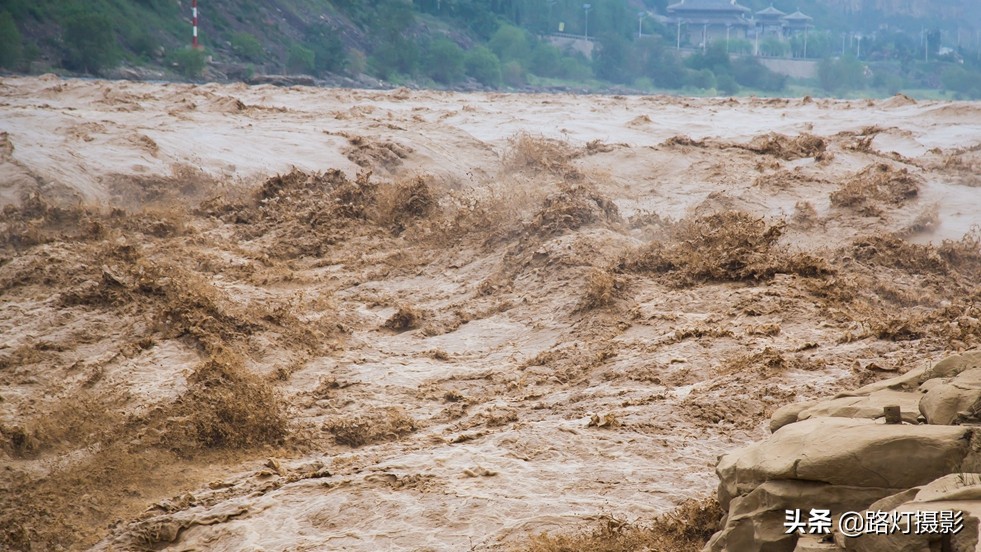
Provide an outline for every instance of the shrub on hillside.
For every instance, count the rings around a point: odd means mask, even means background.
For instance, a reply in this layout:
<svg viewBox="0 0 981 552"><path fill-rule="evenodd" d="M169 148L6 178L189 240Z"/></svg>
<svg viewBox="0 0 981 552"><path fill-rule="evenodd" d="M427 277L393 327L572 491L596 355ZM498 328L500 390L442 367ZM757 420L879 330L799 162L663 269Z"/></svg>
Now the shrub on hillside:
<svg viewBox="0 0 981 552"><path fill-rule="evenodd" d="M349 67L350 61L343 42L340 37L339 31L325 23L321 23L311 28L305 35L305 43L314 52L314 69L316 74L321 75L325 73L337 73L343 71Z"/></svg>
<svg viewBox="0 0 981 552"><path fill-rule="evenodd" d="M818 79L821 87L825 90L831 92L844 92L851 90L864 88L866 84L865 68L862 63L853 57L848 56L837 59L825 58L818 65Z"/></svg>
<svg viewBox="0 0 981 552"><path fill-rule="evenodd" d="M695 71L693 70L688 72L685 81L686 86L690 86L696 88L706 90L716 88L717 82L715 75L710 69L702 69Z"/></svg>
<svg viewBox="0 0 981 552"><path fill-rule="evenodd" d="M231 47L233 52L244 60L255 62L262 62L264 55L263 49L257 38L247 32L235 32L230 38Z"/></svg>
<svg viewBox="0 0 981 552"><path fill-rule="evenodd" d="M531 50L526 31L517 27L509 25L503 25L494 34L488 43L489 47L499 58L502 62L517 61L525 64L530 60L531 54Z"/></svg>
<svg viewBox="0 0 981 552"><path fill-rule="evenodd" d="M708 69L716 75L727 74L731 71L731 61L724 42L713 42L706 48L704 52L698 52L690 56L685 63L690 69L701 70Z"/></svg>
<svg viewBox="0 0 981 552"><path fill-rule="evenodd" d="M686 70L680 58L675 50L666 46L663 40L658 37L646 37L638 42L638 55L642 59L641 63L642 71L651 78L655 86L663 88L680 88L685 85Z"/></svg>
<svg viewBox="0 0 981 552"><path fill-rule="evenodd" d="M630 45L626 39L616 33L608 33L601 36L597 47L593 55L593 67L595 75L602 79L618 83L630 82L633 71L631 66L632 54Z"/></svg>
<svg viewBox="0 0 981 552"><path fill-rule="evenodd" d="M435 81L444 84L451 84L460 80L464 75L464 52L457 44L445 37L440 37L433 40L424 58L423 65L423 72Z"/></svg>
<svg viewBox="0 0 981 552"><path fill-rule="evenodd" d="M202 49L184 48L173 53L171 57L171 62L175 65L177 72L187 78L199 78L202 74L206 63L204 51Z"/></svg>
<svg viewBox="0 0 981 552"><path fill-rule="evenodd" d="M0 66L9 69L15 68L20 64L22 57L21 36L10 13L4 11L0 13Z"/></svg>
<svg viewBox="0 0 981 552"><path fill-rule="evenodd" d="M565 79L583 81L587 80L593 77L591 68L586 61L578 57L570 56L566 56L561 59L559 66L560 68L560 76Z"/></svg>
<svg viewBox="0 0 981 552"><path fill-rule="evenodd" d="M465 70L467 75L475 79L482 84L495 87L500 85L502 78L500 62L496 55L486 47L478 46L466 54L464 61Z"/></svg>
<svg viewBox="0 0 981 552"><path fill-rule="evenodd" d="M518 61L508 61L502 68L502 77L505 83L510 86L519 87L526 84L527 72L525 68Z"/></svg>
<svg viewBox="0 0 981 552"><path fill-rule="evenodd" d="M561 67L562 53L558 48L545 42L541 42L536 45L531 54L530 67L531 72L538 76L547 77L556 77L561 76Z"/></svg>
<svg viewBox="0 0 981 552"><path fill-rule="evenodd" d="M717 77L717 85L718 91L725 95L734 95L739 92L739 86L735 79L730 74L722 74Z"/></svg>
<svg viewBox="0 0 981 552"><path fill-rule="evenodd" d="M288 51L286 64L288 72L295 73L303 73L308 74L314 72L315 62L315 55L313 51L299 44L292 44Z"/></svg>
<svg viewBox="0 0 981 552"><path fill-rule="evenodd" d="M78 8L69 11L64 20L63 26L64 66L71 70L89 73L98 73L115 65L120 56L115 37L112 22L108 17L102 14Z"/></svg>
<svg viewBox="0 0 981 552"><path fill-rule="evenodd" d="M731 68L732 76L738 84L746 87L766 91L778 91L783 89L786 83L787 77L771 71L756 59L747 57L733 60L731 64Z"/></svg>
<svg viewBox="0 0 981 552"><path fill-rule="evenodd" d="M961 66L956 65L952 65L943 71L941 78L944 87L950 90L966 96L972 99L976 99L981 98L981 71L976 70L971 71Z"/></svg>

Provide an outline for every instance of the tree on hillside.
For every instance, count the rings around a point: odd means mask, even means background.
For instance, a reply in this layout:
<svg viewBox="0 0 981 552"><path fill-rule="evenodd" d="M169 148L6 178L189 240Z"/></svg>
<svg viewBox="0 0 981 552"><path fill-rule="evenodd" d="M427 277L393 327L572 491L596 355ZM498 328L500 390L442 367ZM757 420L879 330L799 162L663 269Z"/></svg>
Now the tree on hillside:
<svg viewBox="0 0 981 552"><path fill-rule="evenodd" d="M348 65L348 58L346 50L337 30L325 23L319 23L310 27L305 34L305 45L314 53L314 74L321 75L328 73L337 73L345 70Z"/></svg>
<svg viewBox="0 0 981 552"><path fill-rule="evenodd" d="M685 69L679 57L673 48L668 48L663 38L659 36L646 36L634 43L633 53L639 74L644 77L649 78L656 87L663 88L679 88L683 86L685 77Z"/></svg>
<svg viewBox="0 0 981 552"><path fill-rule="evenodd" d="M376 41L369 60L369 66L376 75L389 79L398 74L411 75L416 73L420 58L420 52L416 39L405 36L415 21L410 4L397 0L385 0L377 9L374 37Z"/></svg>
<svg viewBox="0 0 981 552"><path fill-rule="evenodd" d="M240 57L248 61L255 62L259 62L263 61L264 53L261 43L252 35L246 32L236 32L231 35L230 40L230 44L233 52Z"/></svg>
<svg viewBox="0 0 981 552"><path fill-rule="evenodd" d="M722 41L717 41L709 44L704 52L698 52L690 56L686 61L686 65L691 68L697 70L708 69L717 75L731 73L731 64L729 55L726 50L726 44Z"/></svg>
<svg viewBox="0 0 981 552"><path fill-rule="evenodd" d="M607 33L601 36L593 54L593 68L595 75L599 78L613 82L620 83L631 82L635 75L630 63L633 58L630 43L620 35L615 33Z"/></svg>
<svg viewBox="0 0 981 552"><path fill-rule="evenodd" d="M20 64L22 56L21 37L13 18L10 13L4 11L0 13L0 66L9 69L14 69Z"/></svg>
<svg viewBox="0 0 981 552"><path fill-rule="evenodd" d="M464 75L464 52L456 43L445 37L439 37L432 41L427 49L423 62L424 72L436 82L444 84L451 84L462 79Z"/></svg>
<svg viewBox="0 0 981 552"><path fill-rule="evenodd" d="M821 87L826 91L839 93L862 88L866 86L865 70L864 65L852 56L846 56L838 59L824 58L818 65L818 79Z"/></svg>
<svg viewBox="0 0 981 552"><path fill-rule="evenodd" d="M822 58L834 55L840 47L832 37L829 32L817 32L810 32L805 38L805 34L798 34L791 37L790 42L791 55L794 57L805 57L805 47L806 49L806 58Z"/></svg>
<svg viewBox="0 0 981 552"><path fill-rule="evenodd" d="M111 20L106 15L77 6L68 11L63 24L64 64L67 69L89 73L98 73L114 65L120 59Z"/></svg>
<svg viewBox="0 0 981 552"><path fill-rule="evenodd" d="M483 46L479 46L467 52L464 60L465 72L471 77L475 79L483 85L495 87L500 85L502 78L501 66L498 58L492 51Z"/></svg>
<svg viewBox="0 0 981 552"><path fill-rule="evenodd" d="M300 44L292 44L289 48L287 54L286 66L288 71L292 73L310 74L314 72L315 64L315 55L313 51Z"/></svg>
<svg viewBox="0 0 981 552"><path fill-rule="evenodd" d="M943 71L941 78L944 87L955 92L960 96L966 97L972 99L977 99L981 98L981 72L976 70L972 71L959 65L952 64Z"/></svg>
<svg viewBox="0 0 981 552"><path fill-rule="evenodd" d="M755 58L749 57L745 57L732 61L731 65L732 75L739 85L764 91L778 91L784 88L788 77L771 71Z"/></svg>
<svg viewBox="0 0 981 552"><path fill-rule="evenodd" d="M532 50L530 64L530 70L535 74L544 77L556 77L561 76L561 64L563 56L561 51L555 46L544 41L540 41Z"/></svg>
<svg viewBox="0 0 981 552"><path fill-rule="evenodd" d="M206 65L204 50L187 47L172 52L170 58L171 62L176 66L178 72L182 75L190 79L195 79L201 76Z"/></svg>
<svg viewBox="0 0 981 552"><path fill-rule="evenodd" d="M494 34L488 42L488 46L498 57L502 62L517 61L523 65L527 65L531 55L531 49L528 38L527 32L517 27L510 25L502 25Z"/></svg>

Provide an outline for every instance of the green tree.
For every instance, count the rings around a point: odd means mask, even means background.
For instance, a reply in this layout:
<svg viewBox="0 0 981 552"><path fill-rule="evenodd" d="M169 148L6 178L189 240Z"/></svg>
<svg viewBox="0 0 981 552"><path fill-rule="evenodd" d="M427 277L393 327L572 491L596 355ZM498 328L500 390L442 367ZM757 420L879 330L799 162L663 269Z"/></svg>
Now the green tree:
<svg viewBox="0 0 981 552"><path fill-rule="evenodd" d="M768 57L785 57L789 51L789 45L785 42L777 38L769 37L760 42L759 47L759 54Z"/></svg>
<svg viewBox="0 0 981 552"><path fill-rule="evenodd" d="M607 33L600 37L599 43L593 55L593 69L596 76L602 79L618 83L631 82L634 77L630 64L632 58L630 45L628 41L619 34Z"/></svg>
<svg viewBox="0 0 981 552"><path fill-rule="evenodd" d="M589 64L584 58L569 55L562 57L559 65L560 69L560 77L565 79L577 81L585 81L592 78L593 74Z"/></svg>
<svg viewBox="0 0 981 552"><path fill-rule="evenodd" d="M517 87L523 86L526 82L527 78L527 72L523 65L516 61L509 61L502 66L502 78L507 85Z"/></svg>
<svg viewBox="0 0 981 552"><path fill-rule="evenodd" d="M805 36L803 33L795 35L790 39L790 50L793 57L821 58L828 57L834 54L837 46L841 44L834 40L830 33L826 32L810 32ZM805 44L806 46L806 57L805 54Z"/></svg>
<svg viewBox="0 0 981 552"><path fill-rule="evenodd" d="M310 28L305 35L305 41L314 54L314 67L316 74L321 75L327 73L337 73L345 70L348 66L349 60L344 44L339 35L338 31L325 23L320 23Z"/></svg>
<svg viewBox="0 0 981 552"><path fill-rule="evenodd" d="M508 25L502 25L494 34L488 43L489 48L495 53L502 62L517 61L526 64L530 59L531 53L531 49L526 31L514 26Z"/></svg>
<svg viewBox="0 0 981 552"><path fill-rule="evenodd" d="M718 91L725 95L732 96L739 92L739 86L735 79L729 74L721 74L716 77Z"/></svg>
<svg viewBox="0 0 981 552"><path fill-rule="evenodd" d="M852 90L864 88L866 84L865 71L864 65L852 56L846 56L839 59L825 58L818 63L818 79L821 87L828 92L843 93Z"/></svg>
<svg viewBox="0 0 981 552"><path fill-rule="evenodd" d="M787 77L774 72L770 70L755 58L747 57L738 59L732 61L731 66L732 76L739 85L764 91L778 91L783 89L786 83Z"/></svg>
<svg viewBox="0 0 981 552"><path fill-rule="evenodd" d="M377 10L377 21L374 34L376 44L372 51L368 64L373 73L383 78L390 79L397 75L411 75L416 73L420 58L420 53L416 41L404 36L414 20L411 5L399 0L385 0Z"/></svg>
<svg viewBox="0 0 981 552"><path fill-rule="evenodd" d="M231 35L230 40L231 47L233 52L240 57L248 61L255 62L259 62L263 61L264 53L262 46L256 37L246 32L236 32Z"/></svg>
<svg viewBox="0 0 981 552"><path fill-rule="evenodd" d="M748 40L739 38L730 38L728 45L728 52L731 54L753 54L754 50L753 43Z"/></svg>
<svg viewBox="0 0 981 552"><path fill-rule="evenodd" d="M150 30L142 26L137 25L133 25L124 31L124 39L127 46L144 60L152 59L156 55L159 50L160 45Z"/></svg>
<svg viewBox="0 0 981 552"><path fill-rule="evenodd" d="M22 55L21 37L13 18L6 10L0 13L0 66L9 69L14 69L21 63Z"/></svg>
<svg viewBox="0 0 981 552"><path fill-rule="evenodd" d="M673 48L668 48L664 40L657 36L649 36L637 41L635 49L635 54L640 64L640 71L651 79L654 86L671 89L681 88L685 84L686 71L679 57Z"/></svg>
<svg viewBox="0 0 981 552"><path fill-rule="evenodd" d="M286 65L289 72L296 73L312 73L315 66L315 55L313 51L299 44L292 44L288 49Z"/></svg>
<svg viewBox="0 0 981 552"><path fill-rule="evenodd" d="M431 42L424 60L424 73L435 81L444 84L451 84L460 80L464 75L464 52L457 44L445 37L439 37Z"/></svg>
<svg viewBox="0 0 981 552"><path fill-rule="evenodd" d="M686 61L686 65L691 68L697 70L707 69L711 71L716 75L727 74L731 74L731 63L729 55L726 50L726 44L722 41L717 41L708 45L704 52L698 52L690 56Z"/></svg>
<svg viewBox="0 0 981 552"><path fill-rule="evenodd" d="M188 78L194 79L200 77L206 64L205 55L203 49L196 49L187 47L179 50L173 53L171 57L171 62L176 66L179 73Z"/></svg>
<svg viewBox="0 0 981 552"><path fill-rule="evenodd" d="M500 85L502 80L501 67L499 60L495 54L489 49L483 46L479 46L466 53L464 61L464 65L467 75L475 79L486 86L490 86L495 87Z"/></svg>
<svg viewBox="0 0 981 552"><path fill-rule="evenodd" d="M887 94L892 95L898 94L905 85L903 78L897 72L877 70L873 76L871 85L876 88Z"/></svg>
<svg viewBox="0 0 981 552"><path fill-rule="evenodd" d="M530 68L531 72L542 77L557 77L561 75L561 65L562 54L560 50L554 46L546 42L539 42L533 49L531 53Z"/></svg>
<svg viewBox="0 0 981 552"><path fill-rule="evenodd" d="M120 55L117 47L111 19L106 15L80 7L75 7L69 10L63 23L64 63L68 69L90 73L98 73L118 63Z"/></svg>
<svg viewBox="0 0 981 552"><path fill-rule="evenodd" d="M941 76L941 82L946 89L956 92L961 95L974 99L981 98L981 73L977 70L972 71L958 65L952 65L944 70Z"/></svg>
<svg viewBox="0 0 981 552"><path fill-rule="evenodd" d="M710 89L714 89L717 85L717 81L715 76L711 70L706 68L707 69L695 70L691 70L688 74L686 80L686 85L696 88L705 90Z"/></svg>
<svg viewBox="0 0 981 552"><path fill-rule="evenodd" d="M369 65L374 73L384 78L390 78L395 74L410 75L415 74L418 67L420 56L418 47L415 42L399 35L392 35L378 45L373 52L369 61Z"/></svg>

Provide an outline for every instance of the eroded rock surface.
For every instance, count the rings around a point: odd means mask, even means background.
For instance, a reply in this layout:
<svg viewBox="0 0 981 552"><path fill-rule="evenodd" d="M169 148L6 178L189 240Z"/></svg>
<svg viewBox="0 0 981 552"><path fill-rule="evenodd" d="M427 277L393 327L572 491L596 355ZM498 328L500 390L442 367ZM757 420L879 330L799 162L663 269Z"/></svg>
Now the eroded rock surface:
<svg viewBox="0 0 981 552"><path fill-rule="evenodd" d="M721 529L706 546L706 552L774 552L819 549L855 550L860 552L959 550L978 550L981 505L981 431L975 421L981 396L981 353L969 352L832 398L793 404L778 409L771 418L772 437L721 457L717 467L720 504L728 511ZM787 533L787 510L828 509L833 517L834 544ZM870 519L880 512L908 523L883 531L848 538L839 531L838 519L844 512L859 512ZM947 525L914 527L916 512L943 512ZM903 423L886 425L882 409L898 405ZM955 512L959 531L952 531Z"/></svg>

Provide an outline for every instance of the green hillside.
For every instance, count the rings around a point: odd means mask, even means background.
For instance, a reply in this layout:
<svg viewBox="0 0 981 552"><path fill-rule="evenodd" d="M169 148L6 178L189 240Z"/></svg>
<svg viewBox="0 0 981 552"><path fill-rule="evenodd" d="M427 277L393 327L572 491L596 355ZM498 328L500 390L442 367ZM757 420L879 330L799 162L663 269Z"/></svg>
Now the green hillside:
<svg viewBox="0 0 981 552"><path fill-rule="evenodd" d="M258 75L307 75L331 84L387 83L437 87L629 88L643 90L681 90L687 93L786 93L787 78L768 72L750 55L756 47L740 39L707 45L693 56L677 50L675 28L661 24L668 0L595 0L586 11L579 0L330 0L199 0L200 49L191 49L191 0L6 0L0 7L0 67L17 72L53 72L142 78L248 80ZM900 3L908 10L892 7L889 0L842 4L839 0L773 0L772 5L787 12L801 8L815 19L805 50L802 37L763 44L763 52L779 57L806 57L822 61L818 80L796 84L830 94L888 94L907 89L934 89L966 97L981 97L981 72L978 52L981 35L960 23L979 9L965 0L948 2L927 17L918 14L930 0ZM551 42L547 36L560 30L573 37L588 34L595 47L588 57L581 46ZM770 5L769 0L742 0L754 11ZM700 45L685 41L681 46L697 49Z"/></svg>

